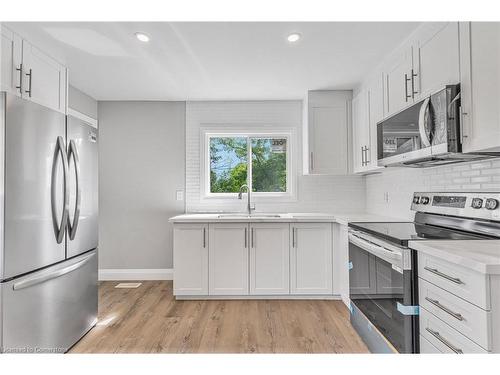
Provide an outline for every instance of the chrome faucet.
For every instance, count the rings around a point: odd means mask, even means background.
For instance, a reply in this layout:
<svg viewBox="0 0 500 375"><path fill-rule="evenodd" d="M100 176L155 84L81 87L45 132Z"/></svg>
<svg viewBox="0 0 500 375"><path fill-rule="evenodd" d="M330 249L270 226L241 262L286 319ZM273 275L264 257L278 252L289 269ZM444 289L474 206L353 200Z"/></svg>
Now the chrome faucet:
<svg viewBox="0 0 500 375"><path fill-rule="evenodd" d="M238 199L242 200L242 195L244 191L245 190L247 194L247 209L248 215L251 215L252 210L255 210L255 207L252 207L251 202L251 192L247 184L244 184L240 187L238 195Z"/></svg>

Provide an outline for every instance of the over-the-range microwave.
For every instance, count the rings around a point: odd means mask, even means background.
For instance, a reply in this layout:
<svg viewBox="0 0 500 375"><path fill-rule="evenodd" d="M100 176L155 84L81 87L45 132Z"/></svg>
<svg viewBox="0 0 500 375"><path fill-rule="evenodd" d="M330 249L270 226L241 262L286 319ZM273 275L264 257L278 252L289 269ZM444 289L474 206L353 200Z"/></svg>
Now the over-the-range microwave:
<svg viewBox="0 0 500 375"><path fill-rule="evenodd" d="M378 166L402 166L421 167L441 165L500 156L500 154L476 154L462 153L460 117L460 85L450 85L415 104L388 118L383 120L377 124L377 134Z"/></svg>

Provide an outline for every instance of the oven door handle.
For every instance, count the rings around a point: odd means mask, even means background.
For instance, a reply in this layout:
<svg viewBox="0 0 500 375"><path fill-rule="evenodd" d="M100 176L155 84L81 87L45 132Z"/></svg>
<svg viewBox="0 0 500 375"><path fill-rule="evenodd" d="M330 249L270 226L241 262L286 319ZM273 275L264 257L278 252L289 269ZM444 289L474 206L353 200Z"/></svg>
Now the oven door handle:
<svg viewBox="0 0 500 375"><path fill-rule="evenodd" d="M349 233L349 242L374 255L384 260L393 265L401 267L402 263L402 254L385 248L381 246L377 245L359 237L352 233Z"/></svg>

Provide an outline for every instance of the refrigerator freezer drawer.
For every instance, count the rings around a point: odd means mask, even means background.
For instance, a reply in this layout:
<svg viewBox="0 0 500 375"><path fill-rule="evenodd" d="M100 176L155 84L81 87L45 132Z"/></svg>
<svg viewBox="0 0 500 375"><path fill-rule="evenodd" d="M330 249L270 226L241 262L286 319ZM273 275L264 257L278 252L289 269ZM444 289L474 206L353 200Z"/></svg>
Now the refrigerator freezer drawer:
<svg viewBox="0 0 500 375"><path fill-rule="evenodd" d="M97 316L97 249L40 271L1 284L1 298L0 311L3 317L0 344L0 352L13 353L58 353L65 352L73 345L95 324Z"/></svg>

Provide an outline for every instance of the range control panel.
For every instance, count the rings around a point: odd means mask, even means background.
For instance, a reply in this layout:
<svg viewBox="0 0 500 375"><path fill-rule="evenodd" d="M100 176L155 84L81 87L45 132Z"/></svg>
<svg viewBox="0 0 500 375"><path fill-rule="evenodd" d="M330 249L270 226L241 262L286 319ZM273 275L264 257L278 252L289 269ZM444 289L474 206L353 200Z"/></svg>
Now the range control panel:
<svg viewBox="0 0 500 375"><path fill-rule="evenodd" d="M411 209L415 211L434 213L456 216L476 218L499 221L500 219L500 192L418 192L414 194Z"/></svg>

